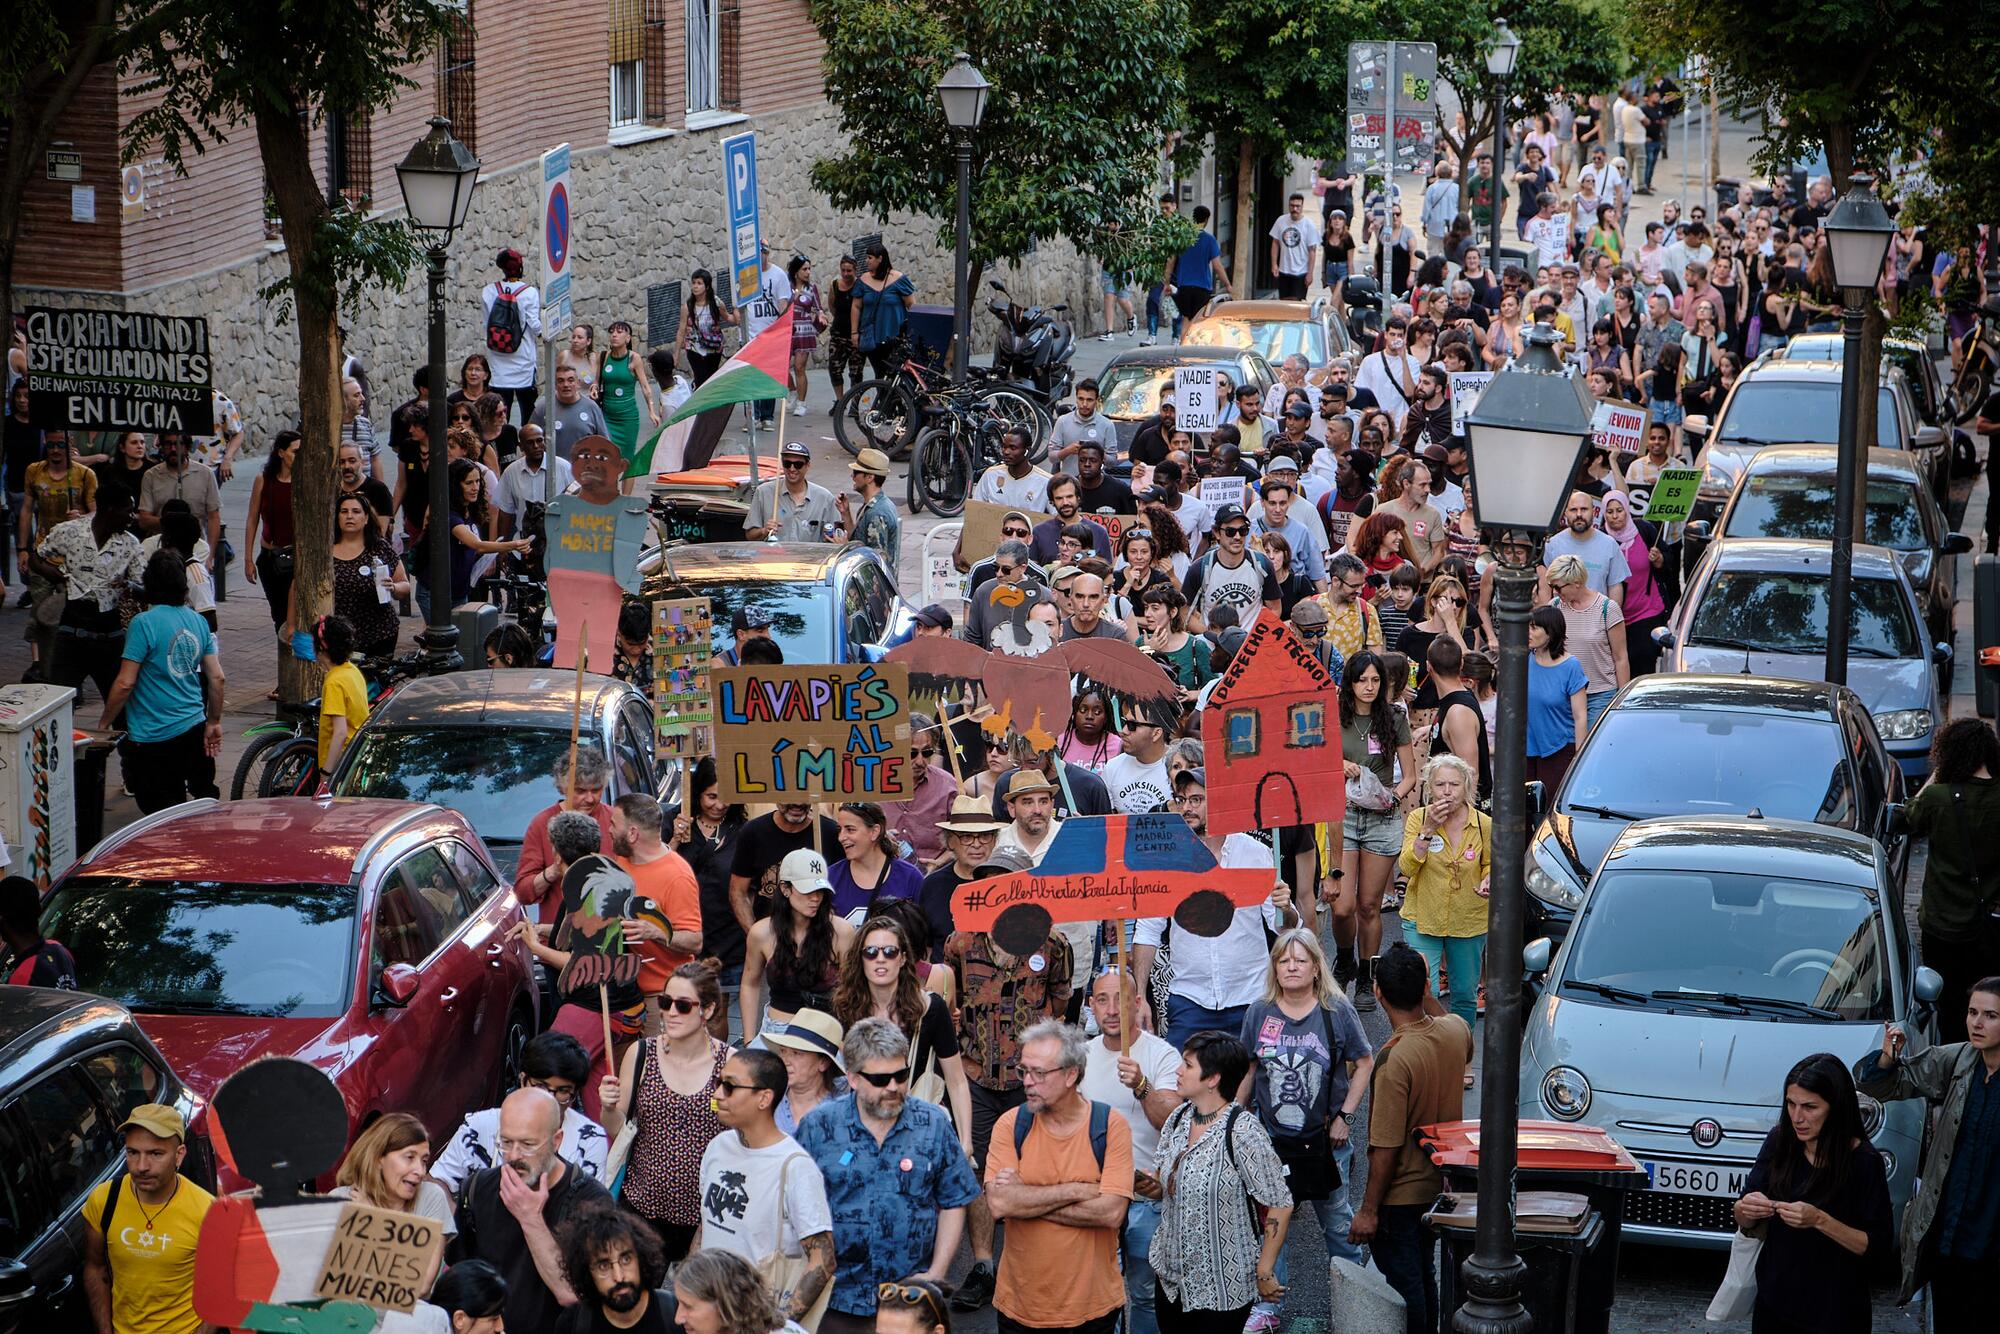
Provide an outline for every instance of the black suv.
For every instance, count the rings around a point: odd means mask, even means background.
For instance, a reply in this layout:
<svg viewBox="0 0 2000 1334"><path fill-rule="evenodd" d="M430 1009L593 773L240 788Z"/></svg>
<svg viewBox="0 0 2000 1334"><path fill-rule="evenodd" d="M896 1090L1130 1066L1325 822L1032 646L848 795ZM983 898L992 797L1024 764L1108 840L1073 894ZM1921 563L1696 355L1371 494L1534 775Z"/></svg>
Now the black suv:
<svg viewBox="0 0 2000 1334"><path fill-rule="evenodd" d="M123 1140L117 1128L135 1106L166 1102L192 1121L196 1103L122 1004L82 992L0 985L0 1334L89 1328L89 1312L82 1292L83 1200L122 1166ZM182 1172L212 1190L213 1162L205 1141L192 1141Z"/></svg>

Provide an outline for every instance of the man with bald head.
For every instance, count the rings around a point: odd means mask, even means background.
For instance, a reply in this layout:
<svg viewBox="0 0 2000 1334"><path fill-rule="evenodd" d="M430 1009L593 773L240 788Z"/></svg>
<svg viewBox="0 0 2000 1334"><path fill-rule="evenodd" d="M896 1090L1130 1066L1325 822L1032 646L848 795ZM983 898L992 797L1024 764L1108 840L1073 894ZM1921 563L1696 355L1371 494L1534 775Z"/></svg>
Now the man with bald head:
<svg viewBox="0 0 2000 1334"><path fill-rule="evenodd" d="M1118 622L1104 616L1108 595L1103 578L1094 574L1078 574L1069 585L1070 615L1062 620L1061 639L1065 641L1091 637L1121 639L1125 638L1124 627Z"/></svg>
<svg viewBox="0 0 2000 1334"><path fill-rule="evenodd" d="M509 1094L501 1103L496 1144L500 1163L472 1176L464 1191L453 1254L454 1262L480 1258L495 1266L507 1282L504 1325L526 1331L552 1328L562 1309L578 1300L567 1279L555 1233L572 1213L590 1204L612 1205L608 1190L562 1157L563 1116L560 1104L547 1090L525 1086Z"/></svg>
<svg viewBox="0 0 2000 1334"><path fill-rule="evenodd" d="M1563 555L1575 555L1584 563L1590 588L1610 598L1622 608L1625 582L1632 575L1623 551L1617 541L1596 527L1596 500L1588 492L1573 491L1564 510L1564 528L1546 539L1543 570Z"/></svg>

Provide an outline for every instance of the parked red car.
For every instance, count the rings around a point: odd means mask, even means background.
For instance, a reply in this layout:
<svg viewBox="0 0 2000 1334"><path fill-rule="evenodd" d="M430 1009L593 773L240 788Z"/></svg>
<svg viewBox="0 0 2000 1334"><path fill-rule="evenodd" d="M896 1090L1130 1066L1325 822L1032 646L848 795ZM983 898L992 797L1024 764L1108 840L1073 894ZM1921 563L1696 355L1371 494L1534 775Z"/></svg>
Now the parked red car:
<svg viewBox="0 0 2000 1334"><path fill-rule="evenodd" d="M489 1106L517 1083L521 1048L539 1028L532 959L512 934L522 911L478 836L458 813L440 807L389 800L284 798L230 803L195 801L146 817L107 839L52 887L43 910L44 929L75 956L79 988L123 1001L192 1091L206 1101L228 1076L256 1057L286 1054L325 1070L344 1094L352 1135L384 1111L415 1112L439 1145L468 1110ZM248 1186L224 1170L224 1190Z"/></svg>

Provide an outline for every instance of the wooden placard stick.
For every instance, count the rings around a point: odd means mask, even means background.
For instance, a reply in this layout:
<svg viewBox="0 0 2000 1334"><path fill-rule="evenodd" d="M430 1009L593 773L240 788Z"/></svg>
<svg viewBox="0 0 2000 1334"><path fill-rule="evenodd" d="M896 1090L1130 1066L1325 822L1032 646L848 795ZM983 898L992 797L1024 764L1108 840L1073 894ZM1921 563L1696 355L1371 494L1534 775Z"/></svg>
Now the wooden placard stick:
<svg viewBox="0 0 2000 1334"><path fill-rule="evenodd" d="M587 623L579 627L579 642L573 703L565 809L574 809L576 793L576 775L580 728L581 699L585 666L587 662L587 646L588 628Z"/></svg>

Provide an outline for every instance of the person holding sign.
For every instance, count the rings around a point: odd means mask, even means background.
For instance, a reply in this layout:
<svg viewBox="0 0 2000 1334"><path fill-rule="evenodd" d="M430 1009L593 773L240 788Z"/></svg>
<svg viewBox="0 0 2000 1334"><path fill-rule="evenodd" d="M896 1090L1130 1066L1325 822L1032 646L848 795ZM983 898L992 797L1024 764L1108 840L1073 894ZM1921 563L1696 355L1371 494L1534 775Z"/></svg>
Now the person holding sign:
<svg viewBox="0 0 2000 1334"><path fill-rule="evenodd" d="M421 1121L411 1114L396 1112L382 1115L355 1139L338 1171L338 1185L328 1194L375 1208L435 1219L446 1238L457 1234L452 1201L445 1189L427 1175L431 1154L429 1136ZM434 1252L415 1292L420 1298L430 1291L444 1254L441 1247Z"/></svg>
<svg viewBox="0 0 2000 1334"><path fill-rule="evenodd" d="M1621 547L1631 573L1625 585L1623 608L1630 675L1646 674L1656 670L1660 649L1652 638L1652 631L1665 623L1668 605L1659 576L1665 561L1659 546L1659 526L1635 515L1632 499L1627 492L1612 490L1603 497L1603 532Z"/></svg>

